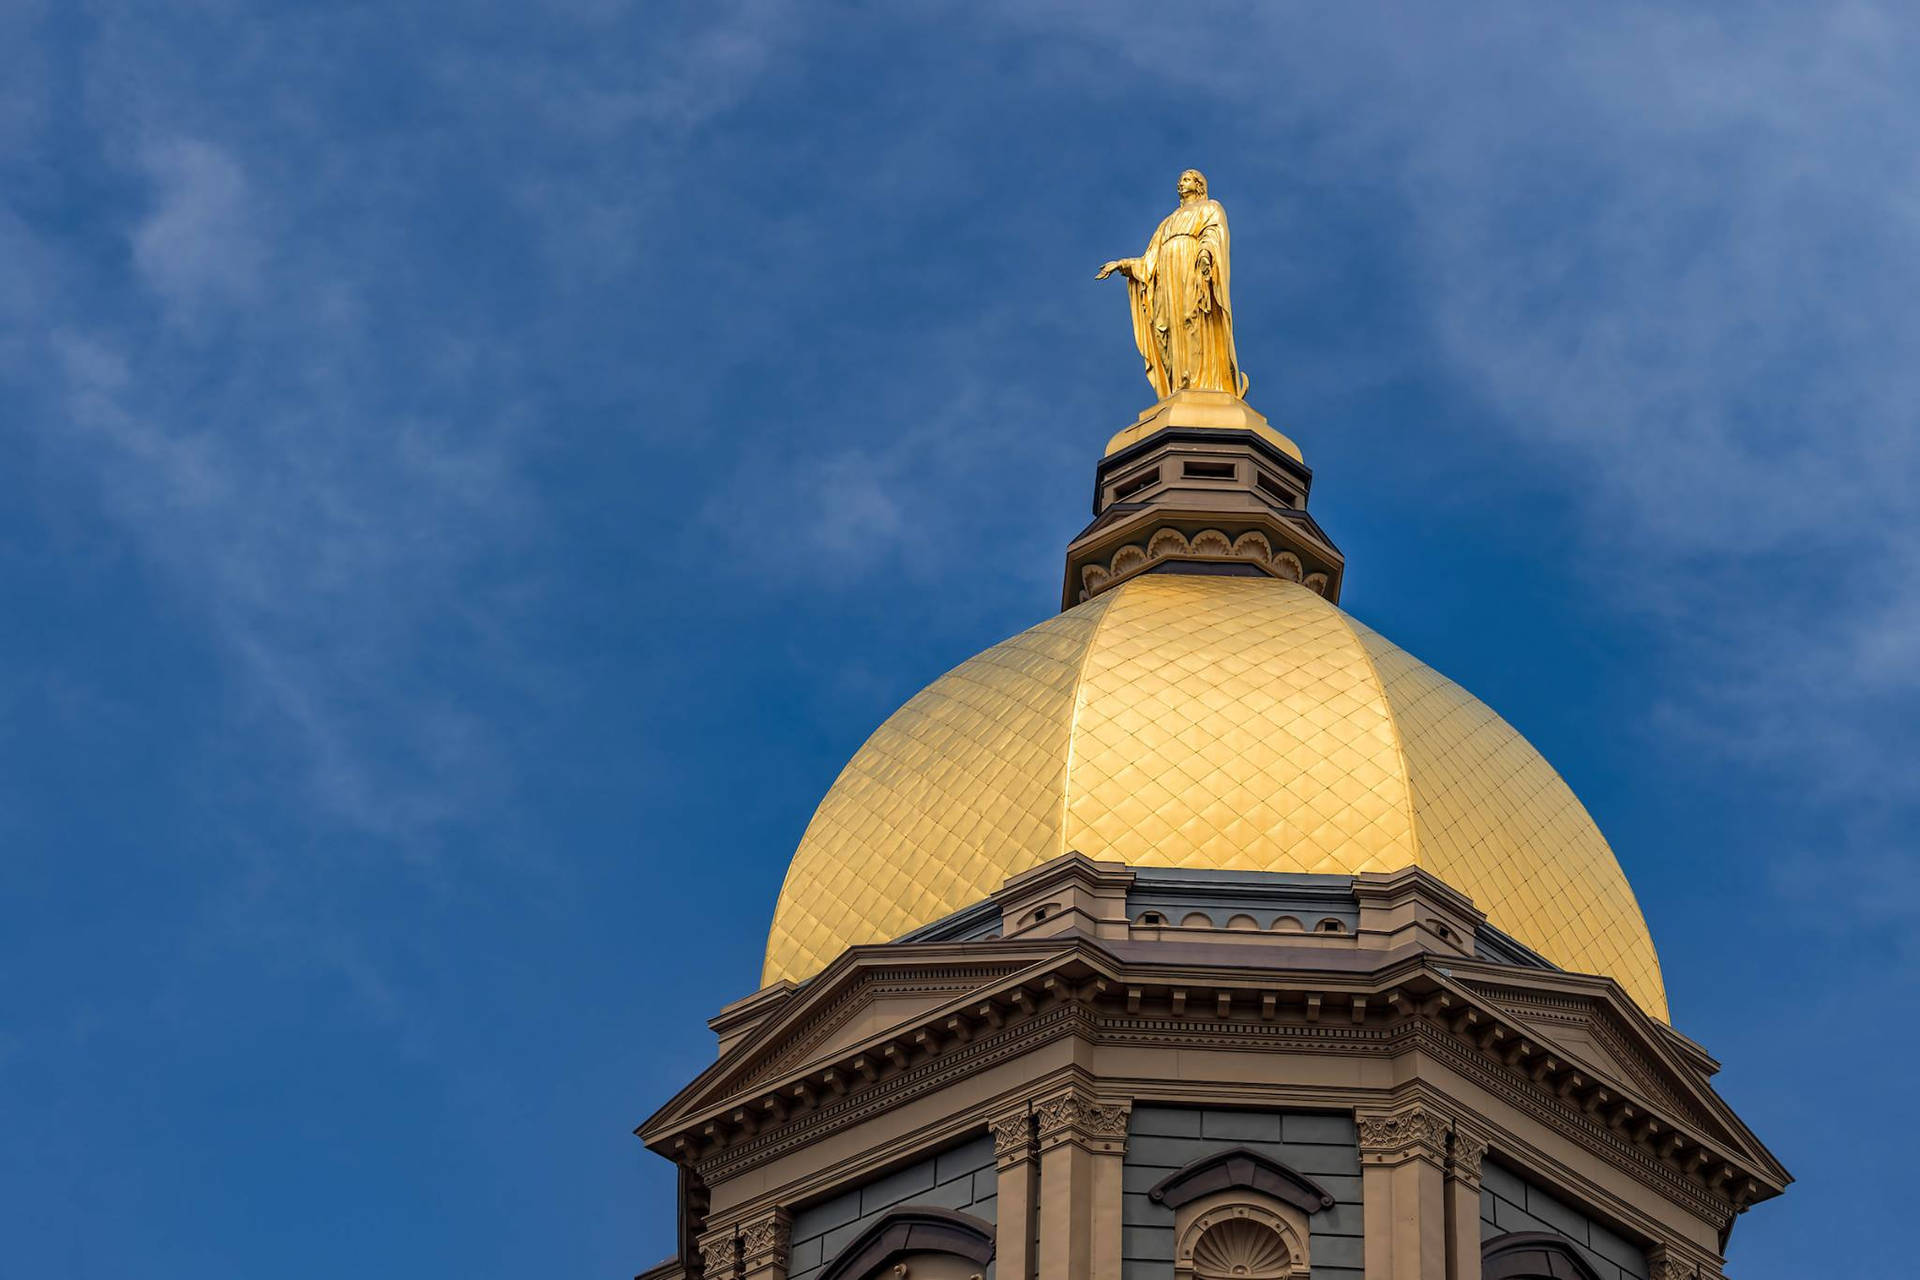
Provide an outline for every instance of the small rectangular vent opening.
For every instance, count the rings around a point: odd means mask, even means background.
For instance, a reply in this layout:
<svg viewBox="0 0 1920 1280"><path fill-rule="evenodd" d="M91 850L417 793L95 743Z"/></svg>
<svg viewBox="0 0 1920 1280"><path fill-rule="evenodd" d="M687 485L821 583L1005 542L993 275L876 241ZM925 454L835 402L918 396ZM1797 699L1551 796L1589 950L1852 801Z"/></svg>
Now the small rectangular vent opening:
<svg viewBox="0 0 1920 1280"><path fill-rule="evenodd" d="M1229 462L1216 462L1184 461L1183 466L1183 476L1189 478L1198 478L1232 480L1236 475L1235 463Z"/></svg>
<svg viewBox="0 0 1920 1280"><path fill-rule="evenodd" d="M1295 505L1295 499L1292 493L1264 473L1258 473L1256 479L1256 484L1258 488L1272 497L1282 505L1291 507Z"/></svg>
<svg viewBox="0 0 1920 1280"><path fill-rule="evenodd" d="M1154 469L1139 474L1117 484L1113 490L1115 501L1123 500L1145 489L1159 480L1158 470Z"/></svg>

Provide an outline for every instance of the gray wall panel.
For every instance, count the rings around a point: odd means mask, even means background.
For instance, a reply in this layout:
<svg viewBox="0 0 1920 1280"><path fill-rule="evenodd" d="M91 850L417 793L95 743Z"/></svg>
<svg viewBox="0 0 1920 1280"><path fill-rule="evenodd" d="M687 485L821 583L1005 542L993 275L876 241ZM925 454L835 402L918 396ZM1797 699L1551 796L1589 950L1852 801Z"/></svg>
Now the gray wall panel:
<svg viewBox="0 0 1920 1280"><path fill-rule="evenodd" d="M1355 1124L1350 1116L1228 1109L1137 1106L1133 1110L1123 1177L1123 1280L1167 1280L1172 1274L1174 1212L1149 1200L1145 1191L1177 1168L1221 1150L1242 1146L1285 1164L1320 1183L1337 1203L1309 1220L1314 1280L1363 1280L1361 1180Z"/></svg>
<svg viewBox="0 0 1920 1280"><path fill-rule="evenodd" d="M1644 1250L1591 1218L1576 1207L1527 1182L1520 1174L1488 1159L1483 1166L1481 1212L1483 1241L1508 1232L1530 1231L1549 1232L1569 1241L1603 1280L1646 1280L1649 1273Z"/></svg>
<svg viewBox="0 0 1920 1280"><path fill-rule="evenodd" d="M879 1217L900 1204L919 1204L961 1211L989 1222L995 1222L997 1181L991 1136L984 1134L961 1145L919 1160L799 1211L794 1215L789 1280L813 1280L820 1270Z"/></svg>

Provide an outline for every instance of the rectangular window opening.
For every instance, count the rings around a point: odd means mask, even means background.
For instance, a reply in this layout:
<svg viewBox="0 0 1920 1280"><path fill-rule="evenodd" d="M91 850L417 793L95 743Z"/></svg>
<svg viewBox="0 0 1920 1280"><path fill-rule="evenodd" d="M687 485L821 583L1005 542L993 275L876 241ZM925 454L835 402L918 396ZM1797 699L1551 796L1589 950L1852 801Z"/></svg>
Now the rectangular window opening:
<svg viewBox="0 0 1920 1280"><path fill-rule="evenodd" d="M1272 497L1282 505L1290 507L1296 505L1292 493L1264 473L1257 473L1256 484L1258 488Z"/></svg>
<svg viewBox="0 0 1920 1280"><path fill-rule="evenodd" d="M1189 478L1200 478L1233 480L1236 475L1236 465L1231 462L1216 462L1184 461L1183 466L1183 476Z"/></svg>
<svg viewBox="0 0 1920 1280"><path fill-rule="evenodd" d="M1123 500L1145 489L1159 480L1159 470L1155 469L1138 474L1116 485L1113 492L1115 501Z"/></svg>

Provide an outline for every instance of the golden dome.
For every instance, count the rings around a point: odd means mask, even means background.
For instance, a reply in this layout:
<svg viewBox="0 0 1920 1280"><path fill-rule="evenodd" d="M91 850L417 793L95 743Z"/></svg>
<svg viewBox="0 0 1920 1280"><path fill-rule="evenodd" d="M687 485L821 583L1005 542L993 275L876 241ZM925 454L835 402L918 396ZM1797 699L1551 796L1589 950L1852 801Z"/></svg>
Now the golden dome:
<svg viewBox="0 0 1920 1280"><path fill-rule="evenodd" d="M1342 874L1422 866L1472 898L1494 924L1562 968L1613 976L1648 1013L1668 1016L1658 957L1633 894L1601 832L1556 772L1513 728L1470 694L1303 586L1271 579L1142 575L979 654L929 685L880 726L849 762L818 808L791 863L771 927L763 981L808 978L851 945L888 940L985 898L1008 877L1070 850L1135 866Z"/></svg>

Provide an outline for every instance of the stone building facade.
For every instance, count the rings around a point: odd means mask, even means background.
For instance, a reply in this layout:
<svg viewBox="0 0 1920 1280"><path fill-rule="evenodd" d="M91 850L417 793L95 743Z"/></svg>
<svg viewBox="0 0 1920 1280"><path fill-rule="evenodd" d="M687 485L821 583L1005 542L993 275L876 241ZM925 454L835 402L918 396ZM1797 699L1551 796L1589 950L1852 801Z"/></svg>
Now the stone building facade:
<svg viewBox="0 0 1920 1280"><path fill-rule="evenodd" d="M1336 1280L1715 1280L1735 1217L1785 1188L1788 1174L1713 1090L1714 1059L1669 1024L1656 953L1613 854L1557 774L1485 705L1337 610L1344 560L1305 508L1311 477L1293 445L1233 396L1182 391L1114 438L1096 476L1094 523L1070 545L1062 614L943 676L877 731L821 804L790 870L770 940L766 985L713 1018L719 1058L638 1129L647 1145L680 1166L678 1247L653 1280L1142 1280L1307 1277Z"/></svg>

